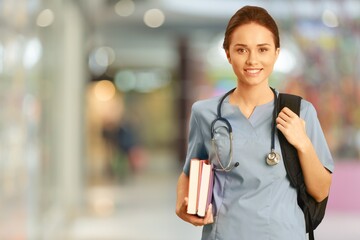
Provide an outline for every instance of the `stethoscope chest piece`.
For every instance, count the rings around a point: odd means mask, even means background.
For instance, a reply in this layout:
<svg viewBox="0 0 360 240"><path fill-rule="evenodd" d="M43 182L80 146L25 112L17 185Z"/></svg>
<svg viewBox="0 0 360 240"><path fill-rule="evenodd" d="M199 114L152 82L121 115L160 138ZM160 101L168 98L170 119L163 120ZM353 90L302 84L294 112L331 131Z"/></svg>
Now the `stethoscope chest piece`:
<svg viewBox="0 0 360 240"><path fill-rule="evenodd" d="M215 120L211 124L211 136L213 149L215 150L217 161L221 168L214 168L214 170L223 171L228 172L239 165L239 161L232 165L233 156L232 141L233 138L232 133L232 128L230 122L226 118L222 117L221 112L221 107L224 100L229 95L236 89L234 88L228 92L221 98L220 98L219 102L217 106L217 116ZM215 132L214 130L216 122L223 122L228 130L230 142L230 157L227 165L223 165L220 160L220 156L218 154L218 149L215 142L214 136ZM271 152L267 155L266 159L266 163L270 166L274 166L280 162L281 158L279 154L275 152L275 145L276 125L277 107L278 102L276 90L272 88L271 89L274 95L274 105L272 125L271 134Z"/></svg>
<svg viewBox="0 0 360 240"><path fill-rule="evenodd" d="M267 156L266 161L267 164L271 166L278 164L280 161L280 156L279 154L274 152L275 151L271 151Z"/></svg>

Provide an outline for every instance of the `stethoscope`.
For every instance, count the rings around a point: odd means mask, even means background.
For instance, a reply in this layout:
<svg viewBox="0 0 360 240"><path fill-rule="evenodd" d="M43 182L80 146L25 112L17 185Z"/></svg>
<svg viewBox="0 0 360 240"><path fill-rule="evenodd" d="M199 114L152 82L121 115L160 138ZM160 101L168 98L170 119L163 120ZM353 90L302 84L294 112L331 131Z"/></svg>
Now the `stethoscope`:
<svg viewBox="0 0 360 240"><path fill-rule="evenodd" d="M229 172L235 167L239 166L239 162L237 162L232 165L233 157L233 136L232 127L230 123L226 118L222 117L221 110L222 104L226 97L233 93L236 88L233 89L226 93L220 100L217 106L217 116L215 120L211 124L211 136L212 146L215 151L216 158L220 168L213 167L214 170L218 171L222 171ZM215 124L218 122L223 122L225 125L229 136L230 146L230 155L228 163L226 166L223 165L218 153L218 148L215 142L216 141L214 137L215 133ZM275 89L271 88L274 95L274 106L272 123L271 138L271 150L269 154L267 154L266 163L270 166L274 166L280 162L280 155L275 152L275 142L276 120L278 100L277 95Z"/></svg>

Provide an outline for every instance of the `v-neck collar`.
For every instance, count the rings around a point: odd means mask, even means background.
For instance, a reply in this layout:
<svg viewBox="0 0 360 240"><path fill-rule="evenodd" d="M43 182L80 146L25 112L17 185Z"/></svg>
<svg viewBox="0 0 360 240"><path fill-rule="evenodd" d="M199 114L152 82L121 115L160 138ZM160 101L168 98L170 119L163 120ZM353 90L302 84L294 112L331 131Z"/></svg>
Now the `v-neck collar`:
<svg viewBox="0 0 360 240"><path fill-rule="evenodd" d="M234 105L229 102L229 96L227 96L224 100L224 105L228 106L227 107L223 109L223 115L225 118L227 114L240 114L242 118L243 118L247 121L254 127L256 127L257 123L265 118L272 117L272 115L274 108L274 99L269 102L256 106L250 116L247 119L245 116L242 112L238 106ZM278 92L275 93L278 94Z"/></svg>

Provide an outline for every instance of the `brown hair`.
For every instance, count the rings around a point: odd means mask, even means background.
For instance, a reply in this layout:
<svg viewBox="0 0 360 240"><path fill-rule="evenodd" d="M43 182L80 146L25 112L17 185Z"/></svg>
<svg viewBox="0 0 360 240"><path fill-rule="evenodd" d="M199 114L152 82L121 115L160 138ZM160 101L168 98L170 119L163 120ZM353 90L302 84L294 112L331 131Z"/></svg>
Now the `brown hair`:
<svg viewBox="0 0 360 240"><path fill-rule="evenodd" d="M226 29L225 36L223 44L223 49L228 50L229 48L231 35L236 28L242 25L247 24L253 22L258 24L268 29L272 33L274 37L275 47L278 48L280 47L280 42L279 33L277 25L275 21L267 11L263 8L255 6L245 6L238 10L230 19Z"/></svg>

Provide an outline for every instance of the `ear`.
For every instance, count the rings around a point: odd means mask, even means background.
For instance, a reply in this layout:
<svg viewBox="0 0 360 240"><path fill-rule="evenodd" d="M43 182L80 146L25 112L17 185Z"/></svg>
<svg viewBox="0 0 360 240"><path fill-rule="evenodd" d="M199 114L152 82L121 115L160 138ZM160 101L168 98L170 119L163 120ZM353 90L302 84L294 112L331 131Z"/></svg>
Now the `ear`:
<svg viewBox="0 0 360 240"><path fill-rule="evenodd" d="M230 55L229 50L225 50L226 56L228 60L228 61L231 65L231 59Z"/></svg>
<svg viewBox="0 0 360 240"><path fill-rule="evenodd" d="M275 52L276 56L276 60L277 60L280 53L280 48L277 48Z"/></svg>

